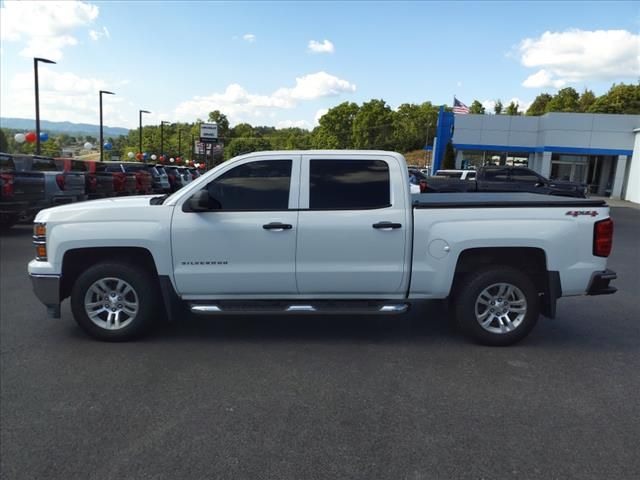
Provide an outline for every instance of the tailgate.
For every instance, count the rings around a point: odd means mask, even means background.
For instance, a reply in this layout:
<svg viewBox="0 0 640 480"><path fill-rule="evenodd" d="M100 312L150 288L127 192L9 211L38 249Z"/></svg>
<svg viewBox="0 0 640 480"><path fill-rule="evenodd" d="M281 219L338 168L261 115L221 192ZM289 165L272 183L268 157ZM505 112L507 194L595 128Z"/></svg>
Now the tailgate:
<svg viewBox="0 0 640 480"><path fill-rule="evenodd" d="M85 177L84 173L68 172L63 173L65 180L63 189L65 193L74 194L84 194L85 190Z"/></svg>
<svg viewBox="0 0 640 480"><path fill-rule="evenodd" d="M33 172L13 172L13 197L9 200L19 202L25 201L31 203L44 199L45 182L43 173Z"/></svg>

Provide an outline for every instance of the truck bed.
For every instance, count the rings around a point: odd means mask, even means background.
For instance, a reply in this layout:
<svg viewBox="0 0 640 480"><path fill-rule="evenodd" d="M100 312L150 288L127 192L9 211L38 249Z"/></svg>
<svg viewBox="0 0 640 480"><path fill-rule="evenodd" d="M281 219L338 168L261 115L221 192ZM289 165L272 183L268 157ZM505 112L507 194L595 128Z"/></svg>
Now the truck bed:
<svg viewBox="0 0 640 480"><path fill-rule="evenodd" d="M602 207L607 205L603 199L585 199L542 194L510 192L506 193L479 193L462 193L416 194L412 195L412 205L414 209L461 208L498 208L535 207L539 208L552 207Z"/></svg>

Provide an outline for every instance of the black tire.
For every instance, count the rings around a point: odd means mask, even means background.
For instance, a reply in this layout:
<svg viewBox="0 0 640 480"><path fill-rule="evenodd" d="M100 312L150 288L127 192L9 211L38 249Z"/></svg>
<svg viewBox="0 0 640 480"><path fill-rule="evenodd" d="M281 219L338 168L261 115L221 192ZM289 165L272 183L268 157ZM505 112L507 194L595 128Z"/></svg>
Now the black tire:
<svg viewBox="0 0 640 480"><path fill-rule="evenodd" d="M531 278L525 273L514 268L505 266L498 266L466 275L456 286L452 303L455 320L458 327L465 335L480 344L494 346L508 346L516 343L528 335L537 322L539 315L539 299L537 290ZM492 286L500 283L509 284L517 288L526 300L526 312L518 325L510 331L499 333L493 332L482 326L476 315L476 302L483 291ZM503 321L496 318L488 327L494 330L499 328ZM518 318L518 313L509 313L513 317ZM491 291L496 292L498 287Z"/></svg>
<svg viewBox="0 0 640 480"><path fill-rule="evenodd" d="M158 307L162 301L158 291L157 282L151 273L146 271L141 267L113 262L106 262L93 265L80 274L72 289L70 301L72 312L75 320L82 329L91 336L99 340L115 342L132 340L140 337L149 331L155 320ZM85 308L85 296L93 284L103 278L116 278L127 282L133 289L137 297L138 309L131 322L119 329L110 330L99 326L90 319Z"/></svg>

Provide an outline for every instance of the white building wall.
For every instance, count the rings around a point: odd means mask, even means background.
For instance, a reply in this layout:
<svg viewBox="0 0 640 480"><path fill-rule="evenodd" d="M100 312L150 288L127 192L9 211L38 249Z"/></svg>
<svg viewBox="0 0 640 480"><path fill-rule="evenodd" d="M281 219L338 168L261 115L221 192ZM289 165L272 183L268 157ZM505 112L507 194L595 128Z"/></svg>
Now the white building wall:
<svg viewBox="0 0 640 480"><path fill-rule="evenodd" d="M640 128L634 129L635 139L632 158L629 167L629 173L626 191L625 195L625 199L635 203L640 203Z"/></svg>

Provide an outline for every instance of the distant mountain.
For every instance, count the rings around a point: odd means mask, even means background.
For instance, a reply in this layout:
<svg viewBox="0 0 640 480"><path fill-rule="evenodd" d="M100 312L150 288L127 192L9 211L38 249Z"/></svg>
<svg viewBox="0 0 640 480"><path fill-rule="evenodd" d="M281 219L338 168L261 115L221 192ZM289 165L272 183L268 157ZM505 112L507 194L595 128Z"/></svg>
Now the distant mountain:
<svg viewBox="0 0 640 480"><path fill-rule="evenodd" d="M40 130L52 134L59 133L63 133L79 135L84 135L99 136L99 125L67 122L54 122L45 120L41 120L40 125ZM25 131L33 130L35 127L35 119L30 119L0 117L0 127L4 128L21 129ZM103 128L104 136L111 136L128 135L129 129L117 127L109 127L105 125Z"/></svg>

